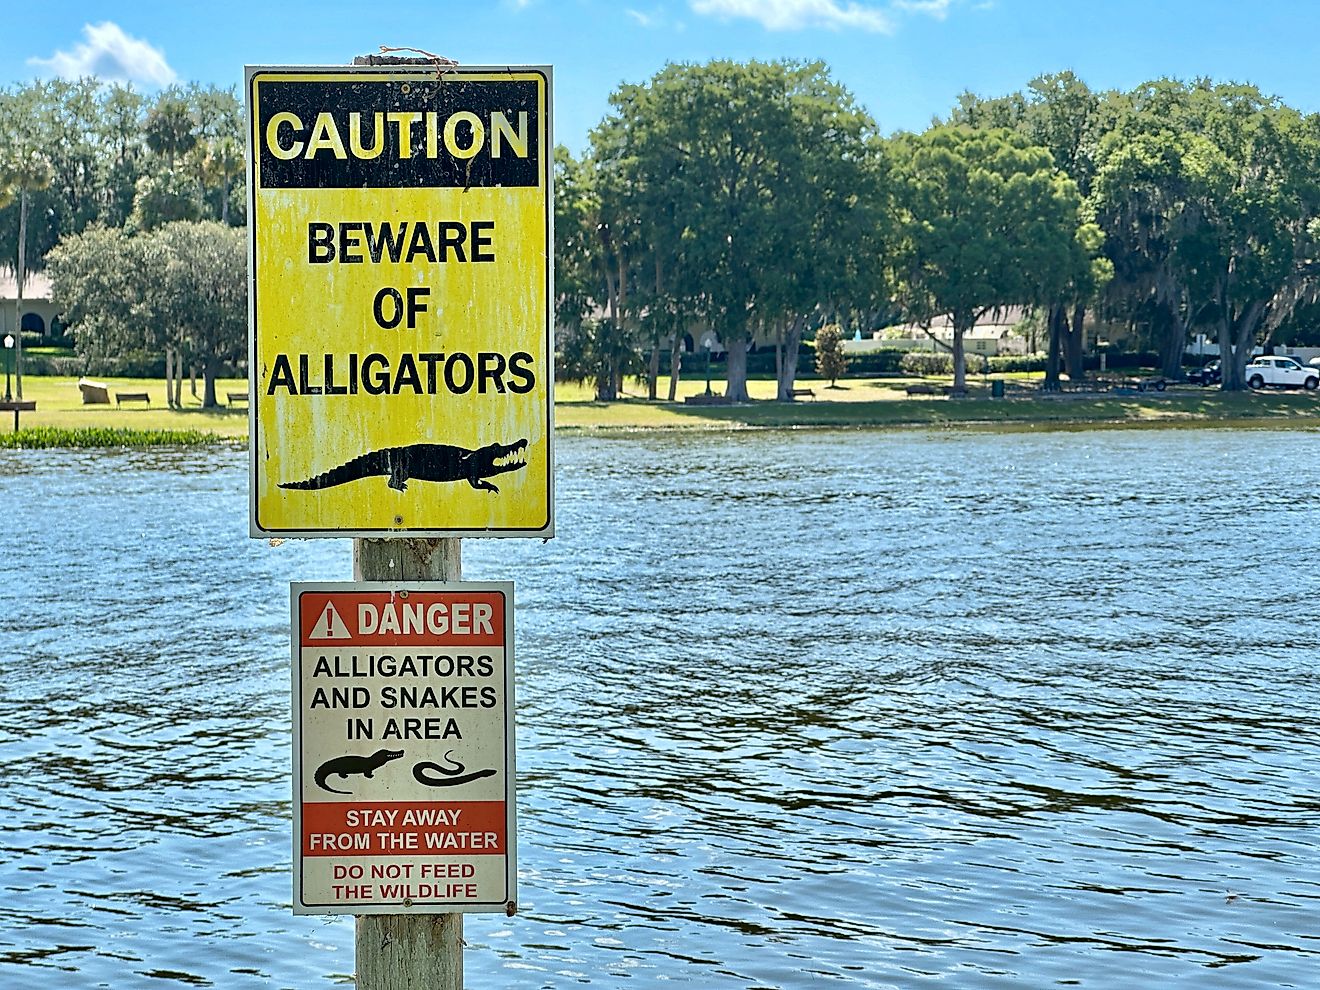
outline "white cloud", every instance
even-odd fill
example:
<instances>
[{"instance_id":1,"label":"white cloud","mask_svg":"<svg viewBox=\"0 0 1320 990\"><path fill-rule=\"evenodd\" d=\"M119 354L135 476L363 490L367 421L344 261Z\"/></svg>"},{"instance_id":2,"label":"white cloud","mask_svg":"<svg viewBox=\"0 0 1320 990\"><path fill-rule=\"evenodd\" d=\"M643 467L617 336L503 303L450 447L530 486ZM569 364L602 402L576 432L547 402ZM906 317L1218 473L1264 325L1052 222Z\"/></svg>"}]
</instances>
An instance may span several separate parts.
<instances>
[{"instance_id":1,"label":"white cloud","mask_svg":"<svg viewBox=\"0 0 1320 990\"><path fill-rule=\"evenodd\" d=\"M72 51L57 51L49 58L29 58L28 63L62 78L93 76L106 81L135 82L153 86L165 86L177 81L177 75L167 62L163 52L146 41L128 36L117 24L108 21L100 24L85 24L83 30L85 41L74 46Z\"/></svg>"},{"instance_id":2,"label":"white cloud","mask_svg":"<svg viewBox=\"0 0 1320 990\"><path fill-rule=\"evenodd\" d=\"M656 25L656 19L652 16L642 12L630 8L625 11L638 25L644 28L649 28Z\"/></svg>"},{"instance_id":3,"label":"white cloud","mask_svg":"<svg viewBox=\"0 0 1320 990\"><path fill-rule=\"evenodd\" d=\"M905 12L924 14L931 16L939 20L945 20L952 0L894 0L894 7Z\"/></svg>"},{"instance_id":4,"label":"white cloud","mask_svg":"<svg viewBox=\"0 0 1320 990\"><path fill-rule=\"evenodd\" d=\"M885 4L852 0L690 0L690 5L695 13L725 18L744 18L757 21L767 30L788 31L806 28L849 29L889 34L895 30L900 17L913 14L929 16L941 21L947 16L955 0L890 0Z\"/></svg>"},{"instance_id":5,"label":"white cloud","mask_svg":"<svg viewBox=\"0 0 1320 990\"><path fill-rule=\"evenodd\" d=\"M730 18L745 18L757 21L770 31L787 31L810 27L822 27L834 29L851 28L881 33L891 33L895 27L894 19L886 12L876 7L854 2L839 3L834 0L691 0L691 8L699 14Z\"/></svg>"}]
</instances>

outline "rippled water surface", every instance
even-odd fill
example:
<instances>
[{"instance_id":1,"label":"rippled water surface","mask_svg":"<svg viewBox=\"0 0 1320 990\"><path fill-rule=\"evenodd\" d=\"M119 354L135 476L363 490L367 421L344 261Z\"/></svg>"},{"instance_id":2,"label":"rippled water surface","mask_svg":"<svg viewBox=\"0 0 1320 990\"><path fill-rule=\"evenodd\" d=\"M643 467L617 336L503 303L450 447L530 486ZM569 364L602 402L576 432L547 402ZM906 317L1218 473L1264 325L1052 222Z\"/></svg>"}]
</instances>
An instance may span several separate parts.
<instances>
[{"instance_id":1,"label":"rippled water surface","mask_svg":"<svg viewBox=\"0 0 1320 990\"><path fill-rule=\"evenodd\" d=\"M471 988L1148 987L1314 987L1320 985L1320 685L1317 678L1320 444L1313 432L1168 431L1063 433L809 433L561 439L557 540L465 541L465 577L518 583L520 916L468 916L466 966ZM0 452L5 548L0 554L0 987L330 987L352 978L353 921L290 915L288 581L350 578L349 541L289 542L278 548L247 539L244 453Z\"/></svg>"}]
</instances>

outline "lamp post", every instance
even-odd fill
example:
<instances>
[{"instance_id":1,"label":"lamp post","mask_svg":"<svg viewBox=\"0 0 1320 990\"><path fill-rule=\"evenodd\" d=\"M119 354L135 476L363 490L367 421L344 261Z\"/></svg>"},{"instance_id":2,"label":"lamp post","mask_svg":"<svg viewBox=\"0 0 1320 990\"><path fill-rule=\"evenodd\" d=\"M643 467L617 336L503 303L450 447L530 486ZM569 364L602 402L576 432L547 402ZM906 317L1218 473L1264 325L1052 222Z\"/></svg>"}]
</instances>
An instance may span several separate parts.
<instances>
[{"instance_id":1,"label":"lamp post","mask_svg":"<svg viewBox=\"0 0 1320 990\"><path fill-rule=\"evenodd\" d=\"M706 377L705 396L712 396L711 385L711 359L713 343L711 337L707 336L703 342L707 357L706 366Z\"/></svg>"},{"instance_id":2,"label":"lamp post","mask_svg":"<svg viewBox=\"0 0 1320 990\"><path fill-rule=\"evenodd\" d=\"M13 349L15 342L15 337L11 334L5 336L3 341L6 352L6 381L4 401L8 402L12 401L11 382L11 369L13 358Z\"/></svg>"}]
</instances>

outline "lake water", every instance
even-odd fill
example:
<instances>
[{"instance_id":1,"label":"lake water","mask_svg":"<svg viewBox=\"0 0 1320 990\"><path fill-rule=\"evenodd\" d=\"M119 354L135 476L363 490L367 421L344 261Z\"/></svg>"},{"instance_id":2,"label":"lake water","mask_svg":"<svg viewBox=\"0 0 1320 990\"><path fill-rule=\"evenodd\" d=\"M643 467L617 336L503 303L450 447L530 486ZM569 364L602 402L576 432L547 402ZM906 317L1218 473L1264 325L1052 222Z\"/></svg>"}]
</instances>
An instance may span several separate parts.
<instances>
[{"instance_id":1,"label":"lake water","mask_svg":"<svg viewBox=\"0 0 1320 990\"><path fill-rule=\"evenodd\" d=\"M821 432L560 439L557 540L465 541L465 577L518 583L520 915L467 917L465 963L471 988L692 988L1313 987L1320 985L1320 758L1318 436L1315 432L1181 431L1067 433ZM350 578L348 540L261 543L246 538L246 455L231 452L0 452L5 548L0 554L0 987L331 987L351 980L353 920L290 915L288 581Z\"/></svg>"}]
</instances>

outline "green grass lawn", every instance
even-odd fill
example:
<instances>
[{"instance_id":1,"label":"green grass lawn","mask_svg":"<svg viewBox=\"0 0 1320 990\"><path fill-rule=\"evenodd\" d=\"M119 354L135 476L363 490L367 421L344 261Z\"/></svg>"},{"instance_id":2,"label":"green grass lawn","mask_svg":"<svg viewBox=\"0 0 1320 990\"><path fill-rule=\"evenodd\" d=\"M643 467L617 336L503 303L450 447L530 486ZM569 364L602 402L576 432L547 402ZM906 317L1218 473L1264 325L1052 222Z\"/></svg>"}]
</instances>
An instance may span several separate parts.
<instances>
[{"instance_id":1,"label":"green grass lawn","mask_svg":"<svg viewBox=\"0 0 1320 990\"><path fill-rule=\"evenodd\" d=\"M588 387L568 383L556 386L556 426L565 430L633 429L718 430L778 427L874 427L983 425L1016 428L1109 425L1130 426L1320 424L1320 396L1299 392L1224 393L1187 387L1154 394L1044 397L1030 392L992 400L988 383L974 378L968 399L906 395L905 388L915 379L846 379L835 388L819 380L799 381L799 386L813 389L816 396L791 403L776 403L774 381L749 381L751 402L734 406L694 406L645 399L645 387L630 382L619 402L597 403ZM161 380L109 379L111 405L84 405L75 379L26 376L23 398L37 401L37 411L21 415L21 426L72 430L199 431L226 438L247 438L248 409L223 406L226 391L246 391L245 380L221 380L216 386L222 407L204 411L185 383L183 410L170 410L165 404L165 387ZM151 407L136 403L116 408L115 392L147 392ZM680 383L679 399L705 391L704 377ZM8 414L0 415L0 429L10 429ZM668 380L660 381L659 395L667 396ZM716 393L723 391L723 381L711 384Z\"/></svg>"},{"instance_id":2,"label":"green grass lawn","mask_svg":"<svg viewBox=\"0 0 1320 990\"><path fill-rule=\"evenodd\" d=\"M183 390L183 410L170 410L167 405L164 381L160 379L97 379L109 385L110 405L83 405L76 378L24 376L23 399L37 402L36 412L20 414L21 427L50 427L69 430L117 428L139 431L203 431L223 437L247 438L248 412L242 405L231 410L223 405L226 391L247 391L247 382L242 380L221 380L217 382L217 395L222 405L218 410L203 410L201 406L202 382L198 380L198 397L193 397L186 381ZM151 406L136 402L117 407L114 400L116 393L148 393ZM11 414L0 414L0 428L12 428Z\"/></svg>"}]
</instances>

